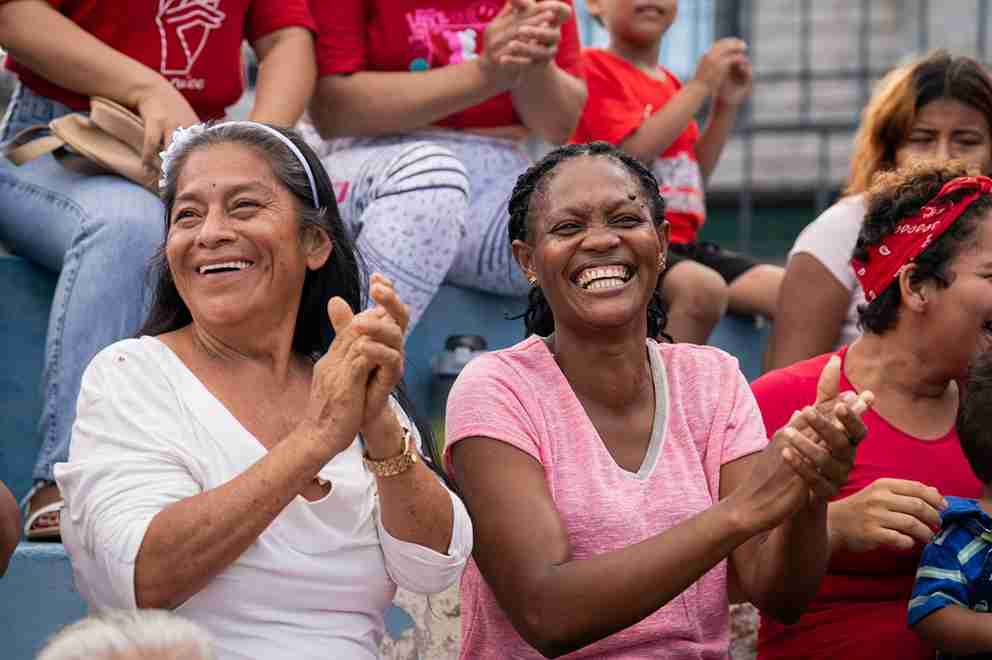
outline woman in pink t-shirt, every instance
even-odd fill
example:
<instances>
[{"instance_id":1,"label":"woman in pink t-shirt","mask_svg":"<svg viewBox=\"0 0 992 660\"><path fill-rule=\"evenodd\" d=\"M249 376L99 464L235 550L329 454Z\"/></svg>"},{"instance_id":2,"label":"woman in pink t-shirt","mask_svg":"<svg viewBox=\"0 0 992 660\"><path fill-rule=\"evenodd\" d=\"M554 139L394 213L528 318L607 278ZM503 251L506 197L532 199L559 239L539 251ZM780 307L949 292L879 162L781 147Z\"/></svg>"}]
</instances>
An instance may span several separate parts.
<instances>
[{"instance_id":1,"label":"woman in pink t-shirt","mask_svg":"<svg viewBox=\"0 0 992 660\"><path fill-rule=\"evenodd\" d=\"M817 588L827 559L826 499L845 483L863 427L859 418L872 395L837 397L837 361L825 368L817 403L792 419L770 445L754 399L733 358L716 349L685 344L660 344L651 339L664 332L665 316L657 284L664 266L668 227L656 180L639 162L603 142L557 149L519 179L510 202L510 233L515 257L533 288L525 319L529 338L515 346L479 357L468 365L452 388L447 412L447 461L473 518L476 550L462 581L462 658L531 658L572 653L568 657L641 658L665 654L681 658L725 658L729 647L728 583L737 584L748 598L784 621L793 621Z\"/></svg>"}]
</instances>

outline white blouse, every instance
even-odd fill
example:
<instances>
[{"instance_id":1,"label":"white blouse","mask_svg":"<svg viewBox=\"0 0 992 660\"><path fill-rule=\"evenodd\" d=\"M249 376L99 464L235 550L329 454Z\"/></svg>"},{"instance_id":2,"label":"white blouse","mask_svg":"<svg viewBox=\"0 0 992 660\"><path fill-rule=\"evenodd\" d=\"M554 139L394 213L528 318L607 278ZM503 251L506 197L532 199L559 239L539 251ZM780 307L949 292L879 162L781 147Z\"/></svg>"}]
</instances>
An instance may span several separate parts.
<instances>
[{"instance_id":1,"label":"white blouse","mask_svg":"<svg viewBox=\"0 0 992 660\"><path fill-rule=\"evenodd\" d=\"M375 479L364 467L359 439L326 464L318 474L333 484L330 494L313 503L298 495L242 555L175 611L206 627L214 637L220 660L248 658L376 658L384 627L384 614L398 586L419 593L439 592L457 581L472 550L472 525L462 502L451 493L455 521L447 555L391 537L380 520ZM62 516L62 536L71 558L78 590L93 608L135 608L134 571L137 552L152 518L167 506L230 481L266 455L266 449L223 406L164 343L150 337L120 341L98 354L84 373L68 462L55 465L55 478L67 504Z\"/></svg>"}]
</instances>

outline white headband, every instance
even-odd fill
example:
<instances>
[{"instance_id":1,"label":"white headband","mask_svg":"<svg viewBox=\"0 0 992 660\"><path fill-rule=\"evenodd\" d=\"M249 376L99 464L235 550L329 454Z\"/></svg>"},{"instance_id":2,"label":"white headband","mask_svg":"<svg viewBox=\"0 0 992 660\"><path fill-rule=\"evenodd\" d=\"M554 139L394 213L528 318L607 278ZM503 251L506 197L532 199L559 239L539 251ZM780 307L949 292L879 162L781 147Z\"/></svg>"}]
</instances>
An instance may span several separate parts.
<instances>
[{"instance_id":1,"label":"white headband","mask_svg":"<svg viewBox=\"0 0 992 660\"><path fill-rule=\"evenodd\" d=\"M241 125L256 127L262 129L276 137L289 149L302 165L307 176L315 208L320 207L315 179L310 166L300 149L284 134L270 126L262 123L244 120L237 120L208 125L204 123L196 124L187 128L178 128L174 131L169 146L159 154L161 159L161 175L159 181L159 190L164 189L172 161L185 144L197 136L210 130L224 126Z\"/></svg>"}]
</instances>

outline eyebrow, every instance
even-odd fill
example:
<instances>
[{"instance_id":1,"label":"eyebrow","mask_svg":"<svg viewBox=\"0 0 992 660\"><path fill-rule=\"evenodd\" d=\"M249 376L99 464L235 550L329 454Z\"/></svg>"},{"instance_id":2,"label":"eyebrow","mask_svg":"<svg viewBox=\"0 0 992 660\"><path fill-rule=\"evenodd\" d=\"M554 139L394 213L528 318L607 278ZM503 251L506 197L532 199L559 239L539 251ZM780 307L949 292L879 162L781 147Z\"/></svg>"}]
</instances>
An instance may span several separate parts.
<instances>
[{"instance_id":1,"label":"eyebrow","mask_svg":"<svg viewBox=\"0 0 992 660\"><path fill-rule=\"evenodd\" d=\"M580 204L563 207L555 215L565 214L574 215L580 215L588 213L593 206L589 204ZM608 204L605 209L607 214L613 213L625 205L634 205L638 201L636 198L632 200L626 195Z\"/></svg>"},{"instance_id":2,"label":"eyebrow","mask_svg":"<svg viewBox=\"0 0 992 660\"><path fill-rule=\"evenodd\" d=\"M225 192L225 197L230 197L244 192L254 191L270 194L273 192L270 187L258 181L249 181L251 182L240 183L233 186ZM192 190L188 190L178 195L175 200L174 204L187 201L196 201L197 197L196 193L197 189L195 186Z\"/></svg>"}]
</instances>

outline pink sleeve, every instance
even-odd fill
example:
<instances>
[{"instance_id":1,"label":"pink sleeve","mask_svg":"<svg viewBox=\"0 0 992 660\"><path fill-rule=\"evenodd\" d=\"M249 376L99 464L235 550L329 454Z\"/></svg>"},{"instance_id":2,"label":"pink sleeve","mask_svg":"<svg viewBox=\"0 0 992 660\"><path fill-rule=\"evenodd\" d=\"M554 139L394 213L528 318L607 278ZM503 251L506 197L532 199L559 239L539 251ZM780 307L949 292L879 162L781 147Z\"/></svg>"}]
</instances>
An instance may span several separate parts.
<instances>
[{"instance_id":1,"label":"pink sleeve","mask_svg":"<svg viewBox=\"0 0 992 660\"><path fill-rule=\"evenodd\" d=\"M502 441L526 453L542 463L538 430L531 413L537 409L537 401L531 392L526 378L497 355L489 354L473 359L463 370L450 390L445 419L445 467L451 472L451 450L456 443L470 437L486 437Z\"/></svg>"},{"instance_id":2,"label":"pink sleeve","mask_svg":"<svg viewBox=\"0 0 992 660\"><path fill-rule=\"evenodd\" d=\"M751 453L762 450L768 443L768 435L757 402L743 374L735 368L735 382L733 398L734 402L726 426L726 432L721 455L721 464L725 464Z\"/></svg>"},{"instance_id":3,"label":"pink sleeve","mask_svg":"<svg viewBox=\"0 0 992 660\"><path fill-rule=\"evenodd\" d=\"M354 73L362 70L366 67L367 23L365 4L364 0L310 0L310 8L317 25L316 53L319 77L340 74Z\"/></svg>"},{"instance_id":4,"label":"pink sleeve","mask_svg":"<svg viewBox=\"0 0 992 660\"><path fill-rule=\"evenodd\" d=\"M280 29L291 27L303 27L314 33L317 29L306 0L256 0L250 5L246 19L245 38L251 43Z\"/></svg>"}]
</instances>

